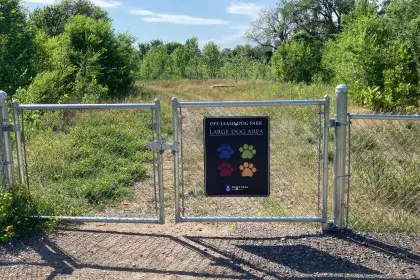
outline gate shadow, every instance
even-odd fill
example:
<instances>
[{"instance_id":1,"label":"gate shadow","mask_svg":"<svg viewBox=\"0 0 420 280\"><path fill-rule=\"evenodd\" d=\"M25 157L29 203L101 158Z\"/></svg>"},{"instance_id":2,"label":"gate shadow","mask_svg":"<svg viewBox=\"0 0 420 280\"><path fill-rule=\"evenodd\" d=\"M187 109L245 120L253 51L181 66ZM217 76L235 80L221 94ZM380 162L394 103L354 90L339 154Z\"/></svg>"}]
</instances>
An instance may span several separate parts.
<instances>
[{"instance_id":1,"label":"gate shadow","mask_svg":"<svg viewBox=\"0 0 420 280\"><path fill-rule=\"evenodd\" d=\"M330 231L325 234L327 234L338 239L357 244L357 245L371 249L385 254L394 258L409 262L413 264L420 265L420 254L419 254L408 249L397 245L383 242L372 237L356 233L349 229L345 229L341 230L335 231ZM420 253L420 244L417 244L419 249Z\"/></svg>"},{"instance_id":2,"label":"gate shadow","mask_svg":"<svg viewBox=\"0 0 420 280\"><path fill-rule=\"evenodd\" d=\"M60 275L71 275L75 270L85 268L119 272L135 272L208 278L255 279L265 275L277 279L311 279L319 273L342 274L335 276L317 276L316 279L326 280L337 279L359 279L359 277L352 277L351 274L364 274L364 279L376 279L381 273L372 269L329 254L304 244L278 244L278 240L304 240L308 238L315 238L332 237L362 246L411 263L420 264L420 256L416 253L347 231L324 234L310 234L306 235L259 238L206 236L176 236L164 234L142 233L63 228L59 232L78 232L81 236L77 240L78 244L73 244L77 247L83 248L85 240L82 239L92 234L99 235L103 239L96 245L107 250L138 240L130 237L141 237L150 238L152 244L163 238L198 254L203 258L211 261L210 265L204 268L192 263L189 271L181 269L171 269L165 265L155 268L142 267L140 268L123 265L113 262L112 256L109 264L99 264L87 261L80 261L70 253L63 249L52 239L46 236L41 240L37 242L32 241L22 245L22 250L29 248L38 253L43 262L26 260L6 262L0 260L0 267L11 265L24 265L28 269L34 269L48 266L53 269L47 279L52 279ZM286 276L282 273L266 266L260 266L256 258L261 258L267 260L276 266L286 267L303 275L297 277ZM108 244L107 238L117 238L117 243ZM221 268L233 273L219 273ZM96 258L94 252L87 260ZM227 248L226 244L230 244L232 248ZM258 245L264 243L269 245ZM14 254L19 254L15 250ZM346 276L342 276L345 272Z\"/></svg>"}]
</instances>

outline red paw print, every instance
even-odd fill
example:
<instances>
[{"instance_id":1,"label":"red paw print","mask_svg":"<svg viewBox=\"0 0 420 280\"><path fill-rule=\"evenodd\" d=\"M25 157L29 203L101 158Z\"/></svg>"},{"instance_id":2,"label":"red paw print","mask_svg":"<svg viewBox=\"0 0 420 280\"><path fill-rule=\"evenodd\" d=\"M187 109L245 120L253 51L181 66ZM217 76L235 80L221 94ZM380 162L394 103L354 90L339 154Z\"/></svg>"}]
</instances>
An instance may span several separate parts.
<instances>
[{"instance_id":1,"label":"red paw print","mask_svg":"<svg viewBox=\"0 0 420 280\"><path fill-rule=\"evenodd\" d=\"M231 165L232 164L223 162L216 168L219 170L221 178L222 177L230 177L232 172L234 171L234 167L233 169Z\"/></svg>"}]
</instances>

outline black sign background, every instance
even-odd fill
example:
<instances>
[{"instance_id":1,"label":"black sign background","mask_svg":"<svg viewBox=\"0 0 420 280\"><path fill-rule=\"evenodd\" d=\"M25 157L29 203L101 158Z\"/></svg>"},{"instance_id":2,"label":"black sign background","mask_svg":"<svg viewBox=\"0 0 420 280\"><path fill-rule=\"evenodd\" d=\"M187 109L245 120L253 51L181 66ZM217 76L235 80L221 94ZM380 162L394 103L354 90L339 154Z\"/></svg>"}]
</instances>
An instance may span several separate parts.
<instances>
[{"instance_id":1,"label":"black sign background","mask_svg":"<svg viewBox=\"0 0 420 280\"><path fill-rule=\"evenodd\" d=\"M269 117L208 117L203 120L204 132L205 187L205 196L269 196L269 191L270 157L269 156Z\"/></svg>"}]
</instances>

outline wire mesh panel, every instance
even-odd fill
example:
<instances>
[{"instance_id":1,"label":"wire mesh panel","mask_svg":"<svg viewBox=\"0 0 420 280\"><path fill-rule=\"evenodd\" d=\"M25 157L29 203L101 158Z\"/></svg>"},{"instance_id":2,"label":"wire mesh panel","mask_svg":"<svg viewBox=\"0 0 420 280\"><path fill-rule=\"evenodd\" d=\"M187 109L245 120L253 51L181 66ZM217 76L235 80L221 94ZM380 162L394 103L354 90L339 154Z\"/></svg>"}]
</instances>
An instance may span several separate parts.
<instances>
[{"instance_id":1,"label":"wire mesh panel","mask_svg":"<svg viewBox=\"0 0 420 280\"><path fill-rule=\"evenodd\" d=\"M49 217L53 216L68 220L128 222L162 222L160 198L162 190L158 187L158 155L146 148L147 144L154 141L158 137L155 125L161 123L156 121L156 104L113 104L112 107L105 105L71 105L43 106L20 105L15 113L20 120L20 135L22 150L21 181L27 185L31 194L35 215Z\"/></svg>"},{"instance_id":2,"label":"wire mesh panel","mask_svg":"<svg viewBox=\"0 0 420 280\"><path fill-rule=\"evenodd\" d=\"M365 232L382 233L387 233L387 237L398 237L393 240L403 240L401 233L412 234L419 237L420 227L420 116L357 115L350 115L349 142L350 176L348 192L348 225L353 229Z\"/></svg>"},{"instance_id":3,"label":"wire mesh panel","mask_svg":"<svg viewBox=\"0 0 420 280\"><path fill-rule=\"evenodd\" d=\"M326 201L323 197L326 184L323 180L323 175L327 170L327 163L324 170L323 161L328 158L325 152L324 140L328 140L324 127L325 122L324 109L325 101L323 100L311 105L293 106L274 106L268 102L266 106L231 106L209 106L197 104L193 106L187 102L180 102L176 110L178 120L175 120L176 130L174 134L179 143L178 154L179 173L175 170L175 176L179 175L179 180L175 182L179 214L178 221L281 221L326 221L326 213L322 213L323 206ZM268 116L270 120L270 195L266 197L207 197L204 192L203 118L208 117L223 117L225 116Z\"/></svg>"}]
</instances>

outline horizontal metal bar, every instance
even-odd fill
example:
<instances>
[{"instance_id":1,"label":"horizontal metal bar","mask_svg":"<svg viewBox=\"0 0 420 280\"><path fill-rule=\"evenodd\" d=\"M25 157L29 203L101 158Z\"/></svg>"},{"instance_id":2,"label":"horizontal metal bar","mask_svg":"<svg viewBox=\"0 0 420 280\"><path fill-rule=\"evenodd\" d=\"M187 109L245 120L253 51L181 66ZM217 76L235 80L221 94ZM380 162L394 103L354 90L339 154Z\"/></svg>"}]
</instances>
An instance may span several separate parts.
<instances>
[{"instance_id":1,"label":"horizontal metal bar","mask_svg":"<svg viewBox=\"0 0 420 280\"><path fill-rule=\"evenodd\" d=\"M35 217L41 219L45 220L56 219L61 221L80 222L98 222L119 223L160 223L160 220L157 218L133 218L111 217L88 217L66 216L37 216Z\"/></svg>"},{"instance_id":2,"label":"horizontal metal bar","mask_svg":"<svg viewBox=\"0 0 420 280\"><path fill-rule=\"evenodd\" d=\"M325 105L326 101L323 99L321 100L274 100L252 101L225 101L203 102L178 102L178 107L228 107L261 106L295 106L318 105Z\"/></svg>"},{"instance_id":3,"label":"horizontal metal bar","mask_svg":"<svg viewBox=\"0 0 420 280\"><path fill-rule=\"evenodd\" d=\"M326 222L326 220L321 217L180 217L177 222Z\"/></svg>"},{"instance_id":4,"label":"horizontal metal bar","mask_svg":"<svg viewBox=\"0 0 420 280\"><path fill-rule=\"evenodd\" d=\"M91 109L89 110L96 109L127 109L150 108L154 108L156 104L150 104L144 103L146 104L19 104L18 107L19 110L74 110L78 109L82 110Z\"/></svg>"},{"instance_id":5,"label":"horizontal metal bar","mask_svg":"<svg viewBox=\"0 0 420 280\"><path fill-rule=\"evenodd\" d=\"M420 120L420 115L398 115L380 114L349 114L349 117L352 119L369 119L388 120Z\"/></svg>"}]
</instances>

